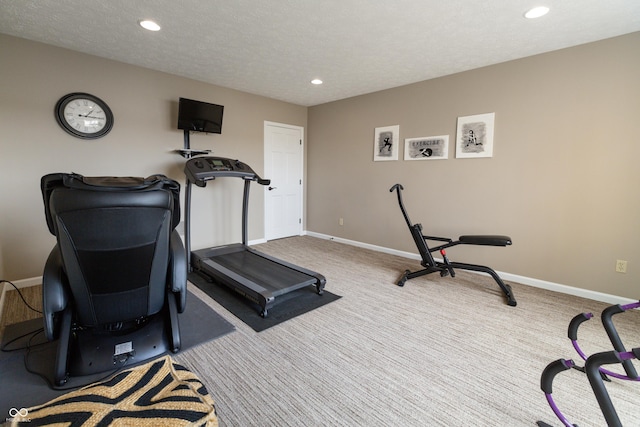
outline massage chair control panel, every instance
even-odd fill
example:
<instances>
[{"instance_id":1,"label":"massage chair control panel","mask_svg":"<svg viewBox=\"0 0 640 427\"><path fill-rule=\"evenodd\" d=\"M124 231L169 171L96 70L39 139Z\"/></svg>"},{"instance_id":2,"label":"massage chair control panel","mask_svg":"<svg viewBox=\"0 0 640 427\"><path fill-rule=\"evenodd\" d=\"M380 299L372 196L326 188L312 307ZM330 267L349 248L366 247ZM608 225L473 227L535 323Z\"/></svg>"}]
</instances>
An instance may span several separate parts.
<instances>
[{"instance_id":1,"label":"massage chair control panel","mask_svg":"<svg viewBox=\"0 0 640 427\"><path fill-rule=\"evenodd\" d=\"M207 157L197 157L187 160L184 171L188 180L200 187L205 187L207 182L218 177L238 177L255 181L263 185L268 185L270 180L260 178L247 164L237 160L219 157L205 156Z\"/></svg>"}]
</instances>

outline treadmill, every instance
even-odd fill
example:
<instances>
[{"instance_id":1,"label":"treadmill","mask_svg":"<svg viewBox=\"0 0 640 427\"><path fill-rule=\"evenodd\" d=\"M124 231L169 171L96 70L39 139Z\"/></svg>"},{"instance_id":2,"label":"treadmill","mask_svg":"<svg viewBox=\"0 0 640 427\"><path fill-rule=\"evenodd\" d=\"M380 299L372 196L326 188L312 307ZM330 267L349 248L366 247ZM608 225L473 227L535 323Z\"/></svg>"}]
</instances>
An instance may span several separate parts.
<instances>
[{"instance_id":1,"label":"treadmill","mask_svg":"<svg viewBox=\"0 0 640 427\"><path fill-rule=\"evenodd\" d=\"M318 295L322 295L326 280L323 275L265 254L251 248L247 244L248 203L250 182L255 181L261 185L270 185L270 180L261 178L246 164L240 161L219 157L206 156L190 158L186 163L184 171L186 176L185 203L185 243L190 272L194 271L211 281L227 286L242 296L260 305L260 317L266 317L270 308L274 305L278 297L308 286L314 286ZM244 190L242 220L242 243L238 243L191 251L190 232L191 186L205 187L209 181L214 180L219 177L232 177L244 179ZM288 302L294 302L296 298L290 298Z\"/></svg>"}]
</instances>

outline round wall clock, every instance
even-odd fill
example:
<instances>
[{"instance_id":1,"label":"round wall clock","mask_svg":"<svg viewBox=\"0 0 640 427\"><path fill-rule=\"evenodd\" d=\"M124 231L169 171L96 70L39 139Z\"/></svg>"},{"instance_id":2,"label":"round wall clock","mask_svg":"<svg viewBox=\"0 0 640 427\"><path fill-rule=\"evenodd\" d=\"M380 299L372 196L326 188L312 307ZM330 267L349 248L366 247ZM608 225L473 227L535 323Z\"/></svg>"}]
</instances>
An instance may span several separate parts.
<instances>
[{"instance_id":1,"label":"round wall clock","mask_svg":"<svg viewBox=\"0 0 640 427\"><path fill-rule=\"evenodd\" d=\"M111 111L107 104L97 97L86 93L78 93L65 94L57 103L55 107L55 116L57 121L64 130L73 136L84 139L94 139L99 138L107 134L112 128L114 119Z\"/></svg>"}]
</instances>

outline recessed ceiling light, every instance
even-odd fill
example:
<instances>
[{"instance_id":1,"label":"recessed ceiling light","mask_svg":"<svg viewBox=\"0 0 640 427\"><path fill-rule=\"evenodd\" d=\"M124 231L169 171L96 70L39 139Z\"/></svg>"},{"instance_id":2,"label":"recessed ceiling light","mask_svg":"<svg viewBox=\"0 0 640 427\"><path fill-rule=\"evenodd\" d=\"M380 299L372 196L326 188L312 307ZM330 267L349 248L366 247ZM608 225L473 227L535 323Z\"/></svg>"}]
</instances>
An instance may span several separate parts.
<instances>
[{"instance_id":1,"label":"recessed ceiling light","mask_svg":"<svg viewBox=\"0 0 640 427\"><path fill-rule=\"evenodd\" d=\"M322 80L318 79L313 79L311 82L312 84L316 85L320 85L324 82Z\"/></svg>"},{"instance_id":2,"label":"recessed ceiling light","mask_svg":"<svg viewBox=\"0 0 640 427\"><path fill-rule=\"evenodd\" d=\"M155 22L150 20L141 20L140 22L139 20L139 25L145 29L149 30L150 31L158 31L162 28Z\"/></svg>"},{"instance_id":3,"label":"recessed ceiling light","mask_svg":"<svg viewBox=\"0 0 640 427\"><path fill-rule=\"evenodd\" d=\"M545 6L539 6L533 8L526 12L524 16L529 19L532 19L541 17L545 15L549 12L549 8Z\"/></svg>"}]
</instances>

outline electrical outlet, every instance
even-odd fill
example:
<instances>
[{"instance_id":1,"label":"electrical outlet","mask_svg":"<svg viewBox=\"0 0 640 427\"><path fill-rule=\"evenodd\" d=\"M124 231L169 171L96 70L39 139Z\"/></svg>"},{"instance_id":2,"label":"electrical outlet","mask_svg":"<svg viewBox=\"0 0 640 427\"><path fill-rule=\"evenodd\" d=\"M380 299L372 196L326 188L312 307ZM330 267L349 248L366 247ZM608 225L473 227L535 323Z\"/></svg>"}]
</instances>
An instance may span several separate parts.
<instances>
[{"instance_id":1,"label":"electrical outlet","mask_svg":"<svg viewBox=\"0 0 640 427\"><path fill-rule=\"evenodd\" d=\"M627 261L625 260L617 260L616 263L616 272L621 273L626 273L627 271Z\"/></svg>"},{"instance_id":2,"label":"electrical outlet","mask_svg":"<svg viewBox=\"0 0 640 427\"><path fill-rule=\"evenodd\" d=\"M343 218L339 218L339 225L342 226L344 225L344 221Z\"/></svg>"}]
</instances>

